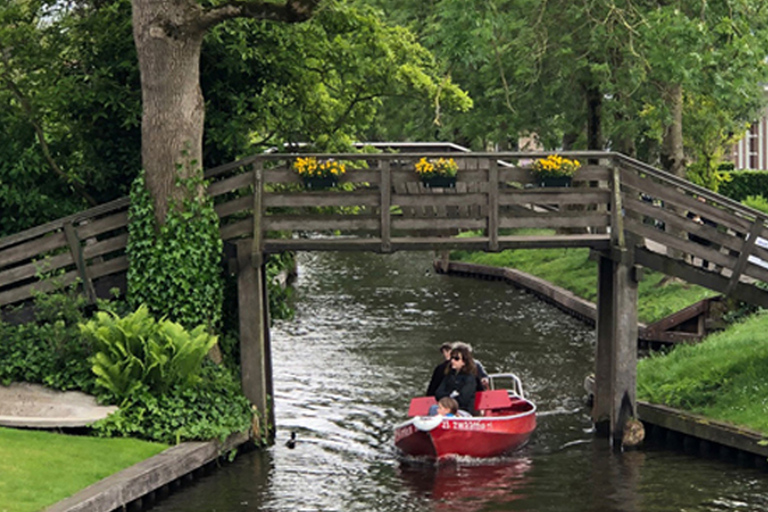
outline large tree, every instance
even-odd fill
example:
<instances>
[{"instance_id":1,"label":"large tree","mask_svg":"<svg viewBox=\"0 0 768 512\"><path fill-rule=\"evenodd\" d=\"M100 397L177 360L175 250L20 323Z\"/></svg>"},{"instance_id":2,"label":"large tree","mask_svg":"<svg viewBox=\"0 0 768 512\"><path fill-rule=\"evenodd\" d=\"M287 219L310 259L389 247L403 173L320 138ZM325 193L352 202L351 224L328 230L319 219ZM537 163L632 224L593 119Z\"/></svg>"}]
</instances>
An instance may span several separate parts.
<instances>
[{"instance_id":1,"label":"large tree","mask_svg":"<svg viewBox=\"0 0 768 512\"><path fill-rule=\"evenodd\" d=\"M288 22L297 22L309 19L320 0L289 0L282 4L259 1L236 1L205 5L192 0L165 1L151 0L132 0L133 31L139 64L142 94L142 164L146 174L147 186L153 198L156 220L164 222L170 200L182 203L185 187L175 187L178 169L183 177L194 172L202 165L205 106L200 81L200 56L204 37L210 29L227 20L242 17Z\"/></svg>"}]
</instances>

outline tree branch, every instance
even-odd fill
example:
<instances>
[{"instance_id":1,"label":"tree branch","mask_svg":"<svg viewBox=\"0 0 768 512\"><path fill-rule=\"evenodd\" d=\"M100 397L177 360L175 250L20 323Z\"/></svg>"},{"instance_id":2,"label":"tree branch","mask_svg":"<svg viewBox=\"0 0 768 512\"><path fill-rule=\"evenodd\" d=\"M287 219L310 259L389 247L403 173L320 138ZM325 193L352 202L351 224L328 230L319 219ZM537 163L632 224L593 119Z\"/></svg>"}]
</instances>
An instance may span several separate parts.
<instances>
[{"instance_id":1,"label":"tree branch","mask_svg":"<svg viewBox=\"0 0 768 512\"><path fill-rule=\"evenodd\" d=\"M98 203L85 189L81 184L76 181L60 168L52 156L41 125L35 120L32 106L22 92L5 71L0 76L8 88L17 99L22 109L27 116L29 122L34 129L38 141L46 161L53 172L66 182L72 185L76 192L92 206L96 206Z\"/></svg>"},{"instance_id":2,"label":"tree branch","mask_svg":"<svg viewBox=\"0 0 768 512\"><path fill-rule=\"evenodd\" d=\"M242 17L291 23L306 21L311 17L320 0L288 0L283 4L278 4L267 1L243 1L235 0L214 8L205 10L198 20L198 29L206 30L224 21L234 18Z\"/></svg>"}]
</instances>

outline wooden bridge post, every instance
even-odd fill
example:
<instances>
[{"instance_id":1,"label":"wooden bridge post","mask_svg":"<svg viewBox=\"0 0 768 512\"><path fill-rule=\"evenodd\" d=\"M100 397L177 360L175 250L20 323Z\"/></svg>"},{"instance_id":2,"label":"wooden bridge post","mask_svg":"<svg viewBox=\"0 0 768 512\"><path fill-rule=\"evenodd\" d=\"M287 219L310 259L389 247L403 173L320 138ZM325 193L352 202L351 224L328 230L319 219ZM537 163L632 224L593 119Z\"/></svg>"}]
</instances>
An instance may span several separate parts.
<instances>
[{"instance_id":1,"label":"wooden bridge post","mask_svg":"<svg viewBox=\"0 0 768 512\"><path fill-rule=\"evenodd\" d=\"M599 257L598 271L597 329L596 365L594 399L592 417L598 433L610 436L616 446L620 447L624 426L629 419L636 417L636 375L637 353L637 277L631 251L624 249L614 251L614 260L604 254Z\"/></svg>"},{"instance_id":2,"label":"wooden bridge post","mask_svg":"<svg viewBox=\"0 0 768 512\"><path fill-rule=\"evenodd\" d=\"M238 307L240 338L241 381L244 394L257 409L264 424L259 425L263 432L255 432L256 437L268 432L270 439L274 434L274 419L271 355L269 332L269 316L266 263L262 251L261 217L263 208L262 195L262 161L257 161L254 165L253 238L240 240L236 242L238 270Z\"/></svg>"}]
</instances>

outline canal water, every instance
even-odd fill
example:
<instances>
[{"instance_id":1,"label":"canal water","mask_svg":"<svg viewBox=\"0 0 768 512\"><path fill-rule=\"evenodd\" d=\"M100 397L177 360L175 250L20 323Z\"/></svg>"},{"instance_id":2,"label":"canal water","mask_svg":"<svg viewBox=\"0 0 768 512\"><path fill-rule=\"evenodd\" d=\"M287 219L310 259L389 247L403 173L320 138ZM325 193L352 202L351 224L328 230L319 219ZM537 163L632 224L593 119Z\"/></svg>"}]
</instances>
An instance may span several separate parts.
<instances>
[{"instance_id":1,"label":"canal water","mask_svg":"<svg viewBox=\"0 0 768 512\"><path fill-rule=\"evenodd\" d=\"M505 283L439 275L432 272L432 254L408 252L391 255L322 253L300 254L295 320L277 323L272 332L277 444L266 450L247 453L154 506L153 512L325 511L591 511L651 512L656 511L768 511L768 474L724 462L702 459L662 449L617 453L592 433L582 383L595 361L593 329ZM410 397L423 393L434 366L440 362L439 344L454 340L468 341L489 372L515 371L522 379L528 396L538 404L538 427L527 447L512 455L492 460L463 460L437 465L401 460L393 446L393 426L404 419ZM285 446L291 432L296 432L296 448Z\"/></svg>"}]
</instances>

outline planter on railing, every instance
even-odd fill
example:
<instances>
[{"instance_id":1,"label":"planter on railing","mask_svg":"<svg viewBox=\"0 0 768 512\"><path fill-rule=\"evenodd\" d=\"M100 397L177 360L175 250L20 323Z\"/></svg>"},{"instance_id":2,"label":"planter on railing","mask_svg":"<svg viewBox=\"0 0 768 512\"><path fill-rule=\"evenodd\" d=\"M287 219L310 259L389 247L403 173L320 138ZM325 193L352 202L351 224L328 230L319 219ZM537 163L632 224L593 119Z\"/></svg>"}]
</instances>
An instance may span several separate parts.
<instances>
[{"instance_id":1,"label":"planter on railing","mask_svg":"<svg viewBox=\"0 0 768 512\"><path fill-rule=\"evenodd\" d=\"M435 176L427 178L422 178L421 180L424 186L428 188L455 188L456 182L456 176Z\"/></svg>"},{"instance_id":2,"label":"planter on railing","mask_svg":"<svg viewBox=\"0 0 768 512\"><path fill-rule=\"evenodd\" d=\"M572 182L572 176L548 176L539 178L539 183L541 187L556 187L563 188L570 187Z\"/></svg>"},{"instance_id":3,"label":"planter on railing","mask_svg":"<svg viewBox=\"0 0 768 512\"><path fill-rule=\"evenodd\" d=\"M302 180L304 185L306 189L311 190L324 190L336 187L338 184L338 176L302 176Z\"/></svg>"}]
</instances>

